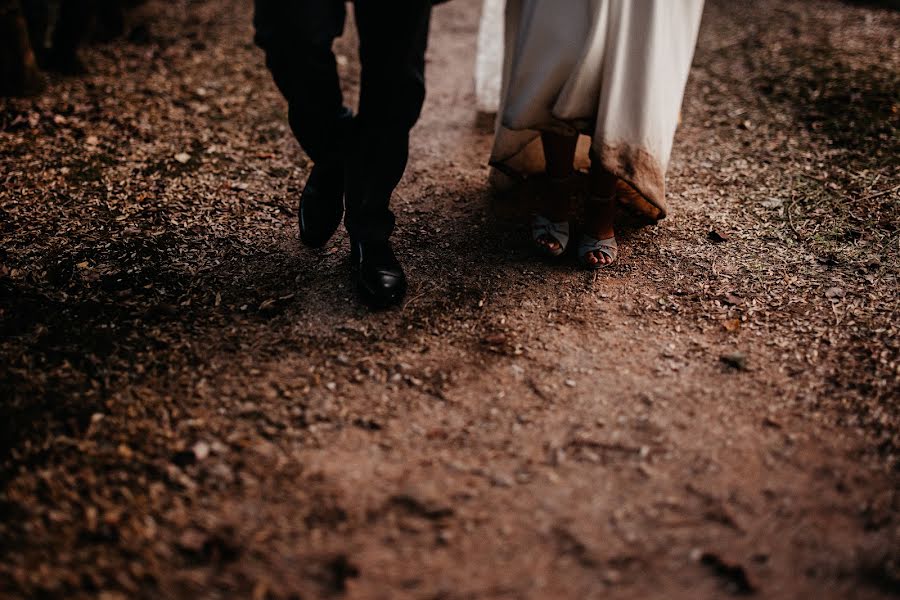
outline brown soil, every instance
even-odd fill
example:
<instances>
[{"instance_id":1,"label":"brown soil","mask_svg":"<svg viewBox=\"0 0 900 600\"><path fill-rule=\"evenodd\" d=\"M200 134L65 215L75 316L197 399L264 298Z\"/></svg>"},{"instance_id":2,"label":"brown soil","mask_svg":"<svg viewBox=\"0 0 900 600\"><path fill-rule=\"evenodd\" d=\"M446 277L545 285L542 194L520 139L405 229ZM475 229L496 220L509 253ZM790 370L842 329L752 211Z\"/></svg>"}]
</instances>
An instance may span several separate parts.
<instances>
[{"instance_id":1,"label":"brown soil","mask_svg":"<svg viewBox=\"0 0 900 600\"><path fill-rule=\"evenodd\" d=\"M436 10L430 57L429 101L414 136L410 168L395 198L398 249L413 283L403 310L370 314L353 302L343 234L321 253L303 250L296 239L295 204L309 166L286 126L285 107L252 44L247 1L154 1L133 17L152 31L84 52L91 77L54 81L41 99L0 101L0 429L4 450L0 475L0 596L11 598L718 598L737 593L769 598L883 598L900 589L898 499L898 321L900 13L868 3L710 0L669 179L670 217L654 228L623 229L619 265L595 275L533 259L513 205L490 204L485 182L490 135L476 127L471 80L478 1L456 0ZM349 92L358 80L351 37L339 43Z\"/></svg>"}]
</instances>

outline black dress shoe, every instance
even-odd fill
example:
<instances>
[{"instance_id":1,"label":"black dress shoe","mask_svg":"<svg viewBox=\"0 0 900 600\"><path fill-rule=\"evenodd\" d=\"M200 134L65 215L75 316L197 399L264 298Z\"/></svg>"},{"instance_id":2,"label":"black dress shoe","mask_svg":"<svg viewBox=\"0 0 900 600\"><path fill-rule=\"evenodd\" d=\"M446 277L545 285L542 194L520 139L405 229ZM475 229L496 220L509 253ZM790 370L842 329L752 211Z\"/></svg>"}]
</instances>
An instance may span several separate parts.
<instances>
[{"instance_id":1,"label":"black dress shoe","mask_svg":"<svg viewBox=\"0 0 900 600\"><path fill-rule=\"evenodd\" d=\"M363 302L368 306L375 309L384 308L398 304L402 301L407 289L407 281L404 273L391 248L388 241L364 241L362 242L351 242L351 258L355 273L357 288Z\"/></svg>"},{"instance_id":2,"label":"black dress shoe","mask_svg":"<svg viewBox=\"0 0 900 600\"><path fill-rule=\"evenodd\" d=\"M313 167L301 196L299 211L300 236L304 245L315 248L322 247L331 239L341 222L344 210L344 167L339 163L322 163Z\"/></svg>"}]
</instances>

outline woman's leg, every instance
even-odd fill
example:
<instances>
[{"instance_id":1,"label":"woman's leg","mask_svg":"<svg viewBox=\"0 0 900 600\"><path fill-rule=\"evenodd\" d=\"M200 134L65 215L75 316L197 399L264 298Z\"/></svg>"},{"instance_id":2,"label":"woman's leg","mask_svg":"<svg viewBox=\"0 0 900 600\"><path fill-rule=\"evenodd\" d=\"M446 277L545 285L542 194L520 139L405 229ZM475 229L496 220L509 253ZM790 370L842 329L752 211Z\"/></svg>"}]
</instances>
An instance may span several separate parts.
<instances>
[{"instance_id":1,"label":"woman's leg","mask_svg":"<svg viewBox=\"0 0 900 600\"><path fill-rule=\"evenodd\" d=\"M546 132L541 135L546 165L546 172L549 180L545 190L539 194L537 211L540 215L553 222L561 222L568 221L571 211L571 194L567 187L568 180L574 175L574 159L578 139L577 135L569 136ZM535 242L553 252L559 250L561 244L551 236L540 236Z\"/></svg>"},{"instance_id":2,"label":"woman's leg","mask_svg":"<svg viewBox=\"0 0 900 600\"><path fill-rule=\"evenodd\" d=\"M569 136L548 132L541 134L541 139L545 157L547 175L554 179L562 179L567 178L574 174L574 158L578 139L577 135Z\"/></svg>"},{"instance_id":3,"label":"woman's leg","mask_svg":"<svg viewBox=\"0 0 900 600\"><path fill-rule=\"evenodd\" d=\"M606 240L615 236L614 225L616 210L615 194L617 177L602 167L596 160L592 165L590 175L590 192L585 204L584 226L586 234L598 240ZM604 265L613 262L612 258L599 251L594 251L583 257L588 265Z\"/></svg>"}]
</instances>

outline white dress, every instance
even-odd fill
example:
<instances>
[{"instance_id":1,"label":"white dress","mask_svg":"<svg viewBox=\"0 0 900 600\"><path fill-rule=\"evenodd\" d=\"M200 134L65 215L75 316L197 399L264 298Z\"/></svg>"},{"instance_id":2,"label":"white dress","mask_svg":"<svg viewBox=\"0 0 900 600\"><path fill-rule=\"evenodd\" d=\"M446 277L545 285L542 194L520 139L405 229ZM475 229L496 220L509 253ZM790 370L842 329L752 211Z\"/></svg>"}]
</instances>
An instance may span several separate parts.
<instances>
[{"instance_id":1,"label":"white dress","mask_svg":"<svg viewBox=\"0 0 900 600\"><path fill-rule=\"evenodd\" d=\"M478 112L487 115L495 115L499 109L502 80L504 50L503 46L504 42L503 36L504 28L505 0L484 0L483 4L477 43L477 50L475 70L475 86Z\"/></svg>"},{"instance_id":2,"label":"white dress","mask_svg":"<svg viewBox=\"0 0 900 600\"><path fill-rule=\"evenodd\" d=\"M591 136L590 149L604 167L627 183L665 216L665 177L701 19L703 0L507 0L503 81L491 164L503 171L534 172L543 170L543 157L538 137L542 130Z\"/></svg>"}]
</instances>

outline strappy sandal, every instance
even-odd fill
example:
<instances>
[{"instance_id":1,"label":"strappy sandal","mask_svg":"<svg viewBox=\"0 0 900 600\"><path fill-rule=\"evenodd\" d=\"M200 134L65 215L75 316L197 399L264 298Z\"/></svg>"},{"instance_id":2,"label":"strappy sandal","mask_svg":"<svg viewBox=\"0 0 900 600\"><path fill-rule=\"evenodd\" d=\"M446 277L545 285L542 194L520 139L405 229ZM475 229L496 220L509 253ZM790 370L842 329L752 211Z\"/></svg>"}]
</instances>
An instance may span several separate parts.
<instances>
[{"instance_id":1,"label":"strappy sandal","mask_svg":"<svg viewBox=\"0 0 900 600\"><path fill-rule=\"evenodd\" d=\"M570 238L570 225L569 221L553 222L539 214L533 217L532 222L532 238L535 246L542 252L553 257L558 257L564 253L568 245ZM560 247L553 249L544 244L540 243L540 239L549 239L555 240Z\"/></svg>"},{"instance_id":2,"label":"strappy sandal","mask_svg":"<svg viewBox=\"0 0 900 600\"><path fill-rule=\"evenodd\" d=\"M565 252L570 240L570 224L568 220L557 222L552 221L541 214L536 214L532 220L532 238L535 245L541 253L554 257L560 256ZM580 191L581 182L576 174L565 178L555 178L547 177L541 180L538 185L538 194L545 202L549 199L553 202L565 202L569 211L576 204ZM560 247L552 250L540 242L541 238L555 240Z\"/></svg>"},{"instance_id":3,"label":"strappy sandal","mask_svg":"<svg viewBox=\"0 0 900 600\"><path fill-rule=\"evenodd\" d=\"M606 239L600 240L587 235L583 235L579 244L579 260L584 267L592 270L596 270L610 266L615 262L618 256L618 251L616 239L614 236ZM610 262L605 264L600 262L593 264L589 263L587 259L588 255L598 251L609 258Z\"/></svg>"}]
</instances>

